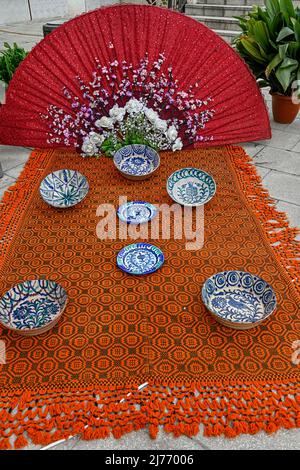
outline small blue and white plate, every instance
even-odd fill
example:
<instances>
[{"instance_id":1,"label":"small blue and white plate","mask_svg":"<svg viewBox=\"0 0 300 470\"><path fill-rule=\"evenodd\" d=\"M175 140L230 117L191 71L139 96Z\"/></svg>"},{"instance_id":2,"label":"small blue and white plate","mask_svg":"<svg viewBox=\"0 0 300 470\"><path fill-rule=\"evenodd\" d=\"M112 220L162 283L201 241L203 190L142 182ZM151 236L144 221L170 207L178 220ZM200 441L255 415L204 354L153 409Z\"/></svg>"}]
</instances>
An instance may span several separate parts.
<instances>
[{"instance_id":1,"label":"small blue and white plate","mask_svg":"<svg viewBox=\"0 0 300 470\"><path fill-rule=\"evenodd\" d=\"M54 326L58 321L63 312L67 302L67 295L63 287L53 281L40 279L26 281L11 288L0 300L0 322L3 326L20 334L29 336L44 333Z\"/></svg>"},{"instance_id":2,"label":"small blue and white plate","mask_svg":"<svg viewBox=\"0 0 300 470\"><path fill-rule=\"evenodd\" d=\"M185 206L200 206L208 202L214 195L216 191L216 184L212 176L202 170L195 168L190 167L186 168L183 168L174 172L167 180L167 191L170 197L176 202Z\"/></svg>"},{"instance_id":3,"label":"small blue and white plate","mask_svg":"<svg viewBox=\"0 0 300 470\"><path fill-rule=\"evenodd\" d=\"M117 258L117 264L119 268L126 272L130 274L139 275L149 274L154 272L160 268L164 262L164 256L162 251L157 247L153 245L146 243L134 243L136 244L131 244L125 247L118 253Z\"/></svg>"},{"instance_id":4,"label":"small blue and white plate","mask_svg":"<svg viewBox=\"0 0 300 470\"><path fill-rule=\"evenodd\" d=\"M151 176L158 168L160 164L160 158L158 153L152 148L146 145L136 144L124 146L114 154L113 160L116 167L126 178L136 180L142 180Z\"/></svg>"},{"instance_id":5,"label":"small blue and white plate","mask_svg":"<svg viewBox=\"0 0 300 470\"><path fill-rule=\"evenodd\" d=\"M118 217L124 222L132 224L139 224L147 222L154 218L157 214L157 210L155 206L147 202L139 201L132 201L126 203L122 205L118 208L117 213Z\"/></svg>"},{"instance_id":6,"label":"small blue and white plate","mask_svg":"<svg viewBox=\"0 0 300 470\"><path fill-rule=\"evenodd\" d=\"M67 208L75 205L82 201L88 193L89 189L89 185L86 177L77 171L68 169L62 169L47 175L40 184L40 194L44 201L50 205L57 208Z\"/></svg>"},{"instance_id":7,"label":"small blue and white plate","mask_svg":"<svg viewBox=\"0 0 300 470\"><path fill-rule=\"evenodd\" d=\"M276 295L271 285L261 278L253 274L241 271L224 271L216 274L207 279L204 284L202 290L202 298L204 303L215 319L226 326L237 329L249 329L259 324L272 314L276 307Z\"/></svg>"}]
</instances>

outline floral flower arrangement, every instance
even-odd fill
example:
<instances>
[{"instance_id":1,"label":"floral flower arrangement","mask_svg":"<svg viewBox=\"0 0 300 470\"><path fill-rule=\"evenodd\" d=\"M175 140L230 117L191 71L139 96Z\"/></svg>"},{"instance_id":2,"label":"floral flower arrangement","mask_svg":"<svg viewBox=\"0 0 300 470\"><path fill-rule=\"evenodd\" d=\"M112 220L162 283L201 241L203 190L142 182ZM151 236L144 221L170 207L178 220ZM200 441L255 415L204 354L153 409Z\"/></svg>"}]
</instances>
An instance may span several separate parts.
<instances>
[{"instance_id":1,"label":"floral flower arrangement","mask_svg":"<svg viewBox=\"0 0 300 470\"><path fill-rule=\"evenodd\" d=\"M178 81L173 78L172 66L163 73L162 68L165 61L165 54L160 54L150 67L148 56L140 60L139 64L135 69L132 63L113 61L107 66L103 66L97 61L97 69L93 74L92 81L87 84L79 77L77 77L80 87L81 97L73 95L66 87L63 94L70 103L72 112L68 113L56 106L50 105L47 114L42 116L49 124L49 136L48 143L52 143L75 147L84 156L99 156L103 154L111 156L122 146L130 144L146 144L157 150L179 150L200 141L214 140L212 136L203 136L202 132L206 124L214 115L214 110L209 108L210 97L202 100L195 98L195 90L199 87L198 83L183 91L179 88Z\"/></svg>"}]
</instances>

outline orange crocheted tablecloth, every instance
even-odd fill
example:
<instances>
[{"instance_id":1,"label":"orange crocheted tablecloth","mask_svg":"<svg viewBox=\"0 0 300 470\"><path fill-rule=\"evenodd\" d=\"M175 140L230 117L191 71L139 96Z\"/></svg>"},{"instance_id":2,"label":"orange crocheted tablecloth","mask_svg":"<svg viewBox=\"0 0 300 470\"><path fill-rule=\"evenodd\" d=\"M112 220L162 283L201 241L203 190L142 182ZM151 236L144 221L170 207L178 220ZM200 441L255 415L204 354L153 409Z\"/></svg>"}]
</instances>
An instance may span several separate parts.
<instances>
[{"instance_id":1,"label":"orange crocheted tablecloth","mask_svg":"<svg viewBox=\"0 0 300 470\"><path fill-rule=\"evenodd\" d=\"M112 432L115 437L148 425L153 438L161 425L174 434L196 435L202 423L207 436L224 434L231 437L241 433L254 433L262 429L272 433L281 427L290 428L300 426L300 365L295 359L295 342L300 339L299 297L299 243L295 240L296 230L289 228L286 216L276 211L274 203L263 188L250 159L240 147L226 147L161 154L161 168L151 179L139 182L126 181L118 172L110 159L84 159L69 151L34 151L17 183L5 194L1 207L1 249L0 268L1 294L25 279L50 278L60 283L68 293L69 301L61 320L51 331L35 337L23 337L0 327L0 338L6 345L6 364L0 366L0 448L23 447L29 441L44 444L79 432L86 439L105 437ZM165 188L167 178L174 170L185 166L195 166L212 174L217 184L217 194L204 208L204 246L197 250L186 250L184 239L146 239L163 249L166 261L160 270L147 276L131 276L116 268L116 255L121 248L133 240L98 239L95 229L101 220L100 204L108 203L118 207L119 195L127 196L128 200L146 200L155 204L172 203ZM279 304L274 314L261 325L251 330L237 331L222 326L214 320L201 301L201 288L206 278L216 272L229 269L241 269L260 275L274 286ZM45 205L39 194L39 183L48 172L65 167L78 170L89 178L90 192L81 203L67 210L57 210Z\"/></svg>"}]
</instances>

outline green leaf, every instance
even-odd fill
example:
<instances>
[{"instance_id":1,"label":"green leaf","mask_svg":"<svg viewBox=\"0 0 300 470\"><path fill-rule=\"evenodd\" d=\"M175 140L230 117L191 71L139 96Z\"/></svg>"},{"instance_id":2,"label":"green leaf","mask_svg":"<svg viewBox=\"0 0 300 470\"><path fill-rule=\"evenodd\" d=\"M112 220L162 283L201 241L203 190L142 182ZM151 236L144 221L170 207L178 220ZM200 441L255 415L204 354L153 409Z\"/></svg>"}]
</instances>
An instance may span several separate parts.
<instances>
[{"instance_id":1,"label":"green leaf","mask_svg":"<svg viewBox=\"0 0 300 470\"><path fill-rule=\"evenodd\" d=\"M265 74L268 79L271 73L274 69L275 68L282 62L282 59L279 54L277 54L268 65L266 69L265 70Z\"/></svg>"},{"instance_id":2,"label":"green leaf","mask_svg":"<svg viewBox=\"0 0 300 470\"><path fill-rule=\"evenodd\" d=\"M300 42L300 22L295 19L296 18L291 18L292 23L294 27L294 32L296 40Z\"/></svg>"},{"instance_id":3,"label":"green leaf","mask_svg":"<svg viewBox=\"0 0 300 470\"><path fill-rule=\"evenodd\" d=\"M287 50L289 46L288 42L287 44L279 45L279 55L282 60L285 58Z\"/></svg>"},{"instance_id":4,"label":"green leaf","mask_svg":"<svg viewBox=\"0 0 300 470\"><path fill-rule=\"evenodd\" d=\"M277 42L279 42L289 36L294 35L294 31L292 29L288 27L283 27L277 37Z\"/></svg>"},{"instance_id":5,"label":"green leaf","mask_svg":"<svg viewBox=\"0 0 300 470\"><path fill-rule=\"evenodd\" d=\"M265 52L267 52L269 48L270 45L269 40L269 34L268 29L266 25L263 21L257 21L253 27L253 31L255 40L258 44L258 45L262 47Z\"/></svg>"},{"instance_id":6,"label":"green leaf","mask_svg":"<svg viewBox=\"0 0 300 470\"><path fill-rule=\"evenodd\" d=\"M270 17L271 18L273 18L280 10L279 0L266 0L265 3L267 12Z\"/></svg>"},{"instance_id":7,"label":"green leaf","mask_svg":"<svg viewBox=\"0 0 300 470\"><path fill-rule=\"evenodd\" d=\"M15 42L12 47L5 41L4 46L5 50L0 52L0 76L3 81L8 84L12 78L15 71L21 62L26 56L27 54L24 49L19 47Z\"/></svg>"},{"instance_id":8,"label":"green leaf","mask_svg":"<svg viewBox=\"0 0 300 470\"><path fill-rule=\"evenodd\" d=\"M257 17L261 20L265 22L267 22L269 18L269 16L267 12L263 10L262 9L260 6L257 6Z\"/></svg>"},{"instance_id":9,"label":"green leaf","mask_svg":"<svg viewBox=\"0 0 300 470\"><path fill-rule=\"evenodd\" d=\"M241 41L241 43L245 49L254 59L260 63L264 63L266 61L265 60L262 56L260 51L256 44L248 38L242 38Z\"/></svg>"},{"instance_id":10,"label":"green leaf","mask_svg":"<svg viewBox=\"0 0 300 470\"><path fill-rule=\"evenodd\" d=\"M286 92L289 87L292 83L293 79L293 72L298 69L299 64L297 60L286 58L282 63L277 69L275 73L277 78L280 83L282 87L284 92Z\"/></svg>"},{"instance_id":11,"label":"green leaf","mask_svg":"<svg viewBox=\"0 0 300 470\"><path fill-rule=\"evenodd\" d=\"M280 30L284 27L284 20L283 15L280 11L273 19L269 20L268 21L268 25L270 36L273 40L276 40Z\"/></svg>"},{"instance_id":12,"label":"green leaf","mask_svg":"<svg viewBox=\"0 0 300 470\"><path fill-rule=\"evenodd\" d=\"M299 56L300 48L300 42L293 41L288 43L288 50L287 55L292 58L297 60Z\"/></svg>"},{"instance_id":13,"label":"green leaf","mask_svg":"<svg viewBox=\"0 0 300 470\"><path fill-rule=\"evenodd\" d=\"M290 22L290 18L292 17L295 17L295 10L293 5L292 0L280 0L280 10L282 11L287 24L291 23Z\"/></svg>"}]
</instances>

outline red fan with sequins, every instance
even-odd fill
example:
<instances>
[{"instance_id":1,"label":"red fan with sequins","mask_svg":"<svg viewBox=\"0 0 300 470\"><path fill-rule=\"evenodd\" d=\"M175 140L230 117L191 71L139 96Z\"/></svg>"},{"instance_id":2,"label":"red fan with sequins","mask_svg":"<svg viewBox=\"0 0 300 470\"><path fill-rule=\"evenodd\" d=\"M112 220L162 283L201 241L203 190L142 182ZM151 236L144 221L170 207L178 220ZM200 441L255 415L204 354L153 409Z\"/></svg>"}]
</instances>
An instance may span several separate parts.
<instances>
[{"instance_id":1,"label":"red fan with sequins","mask_svg":"<svg viewBox=\"0 0 300 470\"><path fill-rule=\"evenodd\" d=\"M211 146L270 138L270 127L267 110L255 79L246 65L230 46L204 25L186 16L167 9L140 5L119 5L101 8L72 19L50 34L36 46L18 68L8 88L5 104L0 107L0 142L5 144L38 147L54 147L71 146L81 150L88 136L93 136L96 144L99 127L108 130L112 123L121 122L125 112L135 115L143 102L149 124L154 123L167 138L162 140L161 149L172 148ZM87 145L87 152L92 149Z\"/></svg>"}]
</instances>

